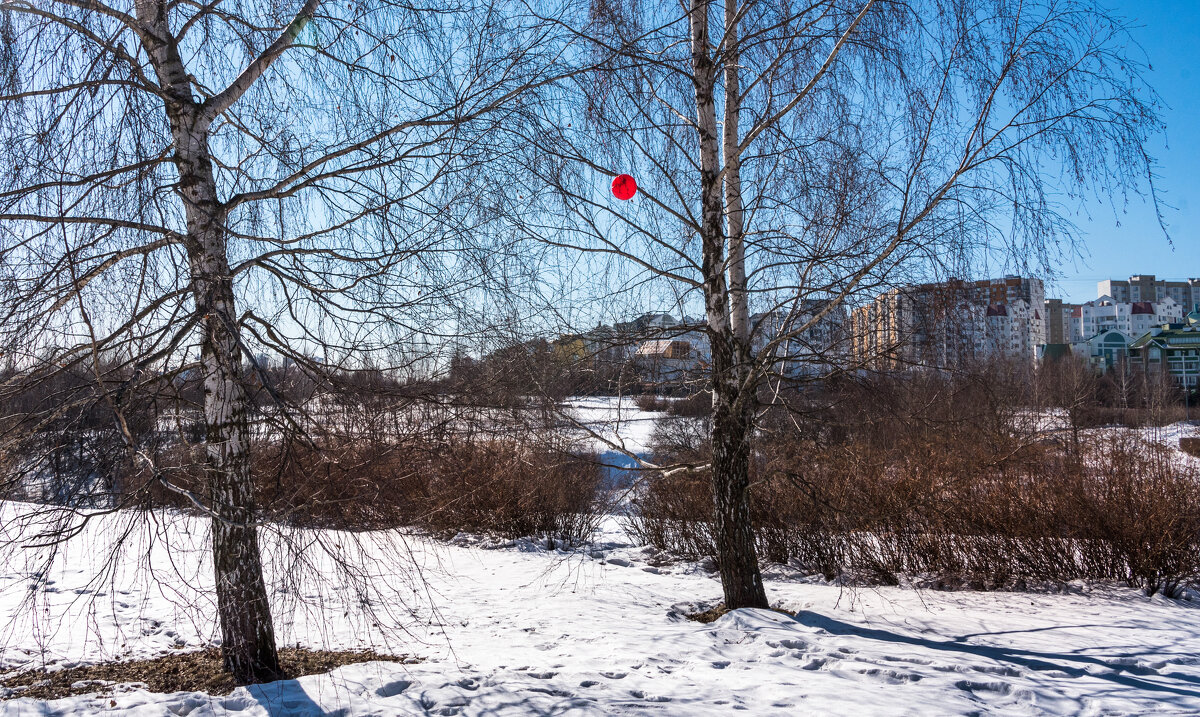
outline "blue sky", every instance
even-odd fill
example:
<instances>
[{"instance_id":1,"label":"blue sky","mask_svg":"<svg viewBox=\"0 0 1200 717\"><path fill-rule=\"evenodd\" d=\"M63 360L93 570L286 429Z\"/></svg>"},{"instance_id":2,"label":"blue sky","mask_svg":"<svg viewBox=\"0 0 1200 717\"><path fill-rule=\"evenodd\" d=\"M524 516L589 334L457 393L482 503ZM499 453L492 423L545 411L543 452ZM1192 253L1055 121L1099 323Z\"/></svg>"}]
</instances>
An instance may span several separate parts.
<instances>
[{"instance_id":1,"label":"blue sky","mask_svg":"<svg viewBox=\"0 0 1200 717\"><path fill-rule=\"evenodd\" d=\"M1105 278L1126 278L1132 274L1150 274L1169 279L1200 277L1200 151L1200 0L1110 0L1112 9L1135 24L1134 36L1153 67L1147 78L1163 100L1166 135L1153 143L1151 151L1160 163L1158 185L1165 203L1172 206L1165 211L1171 244L1158 227L1150 205L1135 198L1124 213L1114 214L1112 207L1096 203L1074 218L1081 231L1083 258L1065 262L1061 267L1062 279L1047 288L1047 296L1082 302L1096 297L1096 282Z\"/></svg>"}]
</instances>

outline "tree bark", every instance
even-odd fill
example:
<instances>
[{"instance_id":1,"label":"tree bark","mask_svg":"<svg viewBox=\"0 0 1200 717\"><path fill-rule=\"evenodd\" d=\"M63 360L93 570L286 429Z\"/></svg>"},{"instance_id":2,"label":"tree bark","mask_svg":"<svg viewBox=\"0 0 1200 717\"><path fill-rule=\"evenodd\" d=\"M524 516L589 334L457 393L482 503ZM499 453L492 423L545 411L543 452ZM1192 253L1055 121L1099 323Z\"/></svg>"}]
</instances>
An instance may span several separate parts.
<instances>
[{"instance_id":1,"label":"tree bark","mask_svg":"<svg viewBox=\"0 0 1200 717\"><path fill-rule=\"evenodd\" d=\"M735 389L739 382L724 378L738 375L731 345L727 342L720 350L714 345L713 356L714 388L711 443L712 460L711 467L714 502L714 530L718 564L726 607L733 609L745 607L765 608L769 606L758 563L750 506L749 468L751 455L755 408L750 396L739 396Z\"/></svg>"},{"instance_id":2,"label":"tree bark","mask_svg":"<svg viewBox=\"0 0 1200 717\"><path fill-rule=\"evenodd\" d=\"M237 683L246 684L273 681L282 678L259 549L248 430L249 398L242 384L242 353L225 232L225 208L219 200L208 139L213 115L194 98L176 38L171 33L165 4L155 0L139 0L136 4L141 40L161 85L174 146L173 158L179 178L176 190L184 205L187 235L183 241L188 255L195 312L202 319L203 333L200 340L204 390L207 495L212 516L212 548L224 664Z\"/></svg>"},{"instance_id":3,"label":"tree bark","mask_svg":"<svg viewBox=\"0 0 1200 717\"><path fill-rule=\"evenodd\" d=\"M188 203L189 253L196 310L203 319L204 332L201 344L201 361L204 377L204 408L206 423L206 469L212 518L212 546L224 665L238 683L246 684L273 681L281 678L270 608L260 559L248 427L249 399L242 382L242 354L224 231L207 152L200 156L180 161L181 184L192 197Z\"/></svg>"},{"instance_id":4,"label":"tree bark","mask_svg":"<svg viewBox=\"0 0 1200 717\"><path fill-rule=\"evenodd\" d=\"M692 0L690 24L700 152L702 208L701 238L707 326L712 352L713 419L710 437L714 502L714 534L726 608L769 607L757 560L750 510L749 469L754 406L750 396L741 394L753 390L745 381L747 342L737 335L745 332L745 324L736 332L730 305L729 285L726 280L724 206L722 195L720 146L717 133L715 97L717 70L709 40L709 0Z\"/></svg>"},{"instance_id":5,"label":"tree bark","mask_svg":"<svg viewBox=\"0 0 1200 717\"><path fill-rule=\"evenodd\" d=\"M724 61L725 89L723 141L726 229L729 247L729 275L732 333L738 345L740 363L749 363L750 323L745 262L745 232L741 178L739 125L740 121L740 64L737 0L725 0L725 39L726 47Z\"/></svg>"},{"instance_id":6,"label":"tree bark","mask_svg":"<svg viewBox=\"0 0 1200 717\"><path fill-rule=\"evenodd\" d=\"M206 469L212 518L212 550L225 667L241 685L282 679L268 597L263 575L256 523L256 509L250 461L248 421L249 400L242 383L242 361L231 282L225 254L209 250L205 241L191 258L197 309L205 317L201 356L204 375L204 407L206 423ZM213 239L223 239L219 234L213 233Z\"/></svg>"}]
</instances>

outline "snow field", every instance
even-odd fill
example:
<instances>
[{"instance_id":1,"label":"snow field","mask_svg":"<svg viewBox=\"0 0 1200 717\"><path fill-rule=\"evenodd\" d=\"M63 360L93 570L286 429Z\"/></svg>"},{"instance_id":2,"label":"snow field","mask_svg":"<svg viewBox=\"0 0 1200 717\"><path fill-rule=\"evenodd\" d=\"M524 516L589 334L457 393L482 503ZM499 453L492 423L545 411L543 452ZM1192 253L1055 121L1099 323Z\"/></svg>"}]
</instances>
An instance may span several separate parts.
<instances>
[{"instance_id":1,"label":"snow field","mask_svg":"<svg viewBox=\"0 0 1200 717\"><path fill-rule=\"evenodd\" d=\"M284 580L278 559L270 561L280 642L330 648L372 647L422 657L421 664L370 663L213 697L201 693L153 694L140 689L42 702L21 698L0 703L0 713L19 715L389 715L668 714L675 715L780 714L1200 714L1200 613L1192 605L1099 585L1064 594L944 593L897 588L851 589L798 579L768 579L768 590L776 604L799 612L793 617L770 611L742 610L704 626L684 619L681 613L716 603L721 592L716 578L693 564L667 562L653 550L630 544L612 518L595 548L580 553L546 552L525 541L489 549L465 540L449 545L417 537L366 535L352 549L349 535L312 533L305 538L359 552L376 591L365 596L334 576L328 559L313 558L315 570L302 580ZM64 665L117 657L141 657L210 644L214 638L203 524L179 515L138 535L107 582L89 580L106 555L96 548L129 517L117 514L94 523L43 579L30 578L31 563L9 555L0 584L0 612L6 625L0 658L8 666L46 661ZM353 608L363 599L395 602L375 606L385 625ZM422 565L427 587L401 569L408 558ZM33 506L7 505L5 525ZM404 624L409 634L385 629L390 617Z\"/></svg>"}]
</instances>

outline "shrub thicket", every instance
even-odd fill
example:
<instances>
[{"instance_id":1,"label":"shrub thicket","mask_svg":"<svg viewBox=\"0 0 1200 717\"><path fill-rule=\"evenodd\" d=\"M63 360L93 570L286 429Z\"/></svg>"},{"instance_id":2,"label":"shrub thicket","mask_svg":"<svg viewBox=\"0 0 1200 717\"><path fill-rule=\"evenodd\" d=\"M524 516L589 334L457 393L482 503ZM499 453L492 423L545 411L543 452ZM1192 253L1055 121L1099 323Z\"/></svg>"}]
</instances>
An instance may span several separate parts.
<instances>
[{"instance_id":1,"label":"shrub thicket","mask_svg":"<svg viewBox=\"0 0 1200 717\"><path fill-rule=\"evenodd\" d=\"M301 526L356 531L416 526L447 537L460 532L484 533L509 538L537 536L572 544L588 539L600 510L600 469L595 459L541 447L535 448L504 440L467 440L437 443L418 441L391 444L354 439L327 439L320 442L284 441L256 443L254 469L258 502L269 520ZM145 471L123 484L130 488L129 503L144 508L169 506L187 510L196 507L179 489L202 494L200 455L183 455L176 451L159 456L157 480Z\"/></svg>"},{"instance_id":2,"label":"shrub thicket","mask_svg":"<svg viewBox=\"0 0 1200 717\"><path fill-rule=\"evenodd\" d=\"M841 394L799 431L785 419L766 422L753 463L752 507L760 555L771 561L796 565L832 578L846 573L881 583L897 583L901 574L934 576L943 584L993 588L1017 586L1028 580L1119 579L1147 590L1175 593L1181 584L1200 575L1200 473L1177 453L1124 431L1085 435L1076 442L1023 433L1006 397L984 383L915 379L910 384L857 387ZM688 557L715 556L710 531L712 504L707 473L701 470L648 476L636 500L635 532L653 546ZM659 431L656 461L705 463L704 427L680 422Z\"/></svg>"}]
</instances>

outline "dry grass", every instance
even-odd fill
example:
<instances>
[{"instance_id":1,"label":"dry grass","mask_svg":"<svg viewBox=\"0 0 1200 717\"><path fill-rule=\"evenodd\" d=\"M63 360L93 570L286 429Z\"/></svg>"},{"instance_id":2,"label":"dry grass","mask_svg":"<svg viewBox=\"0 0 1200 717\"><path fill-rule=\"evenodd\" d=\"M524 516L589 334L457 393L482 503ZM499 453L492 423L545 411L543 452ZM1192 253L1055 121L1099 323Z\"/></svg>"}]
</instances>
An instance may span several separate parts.
<instances>
[{"instance_id":1,"label":"dry grass","mask_svg":"<svg viewBox=\"0 0 1200 717\"><path fill-rule=\"evenodd\" d=\"M708 624L714 622L721 617L730 612L730 611L723 602L711 608L700 612L686 614L685 617L689 620L704 624ZM790 617L795 617L795 613L781 608L773 608L768 609Z\"/></svg>"},{"instance_id":2,"label":"dry grass","mask_svg":"<svg viewBox=\"0 0 1200 717\"><path fill-rule=\"evenodd\" d=\"M136 683L155 693L202 692L212 695L228 695L238 686L224 669L220 649L212 648L203 651L168 654L153 659L102 663L53 671L23 670L0 675L0 699L31 698L43 700L57 699L73 695L111 692L116 685ZM288 679L328 672L342 666L373 661L412 663L415 658L382 654L370 650L356 651L329 651L290 647L279 650L281 666Z\"/></svg>"}]
</instances>

